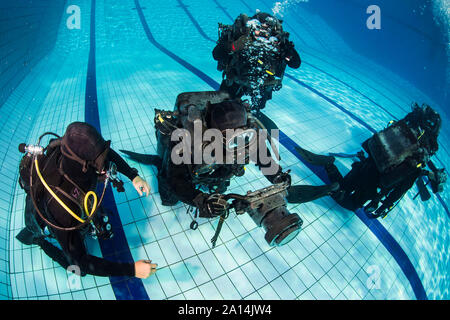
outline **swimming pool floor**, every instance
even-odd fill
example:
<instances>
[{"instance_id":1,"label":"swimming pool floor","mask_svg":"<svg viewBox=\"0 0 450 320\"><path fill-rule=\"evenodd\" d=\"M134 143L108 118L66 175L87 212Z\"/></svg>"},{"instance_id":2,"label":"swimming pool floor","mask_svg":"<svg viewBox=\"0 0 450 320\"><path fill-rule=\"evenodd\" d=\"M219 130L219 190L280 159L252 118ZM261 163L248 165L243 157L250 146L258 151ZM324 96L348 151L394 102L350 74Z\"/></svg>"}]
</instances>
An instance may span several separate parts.
<instances>
[{"instance_id":1,"label":"swimming pool floor","mask_svg":"<svg viewBox=\"0 0 450 320\"><path fill-rule=\"evenodd\" d=\"M418 299L449 299L449 241L448 191L424 203L412 199L417 191L415 187L406 195L399 206L382 221L367 221L358 214L342 209L329 197L301 205L288 205L289 211L298 213L304 221L302 232L290 243L281 247L269 247L264 240L264 232L246 215L227 218L215 249L209 246L217 221L200 220L199 230L189 230L191 219L182 203L170 208L161 205L154 168L129 161L151 183L152 193L148 198L139 198L129 181L125 185L126 193L114 193L114 199L124 232L123 247L116 250L125 257L129 253L134 259L150 259L159 264L158 272L147 280L85 276L77 288L70 285L68 273L51 260L36 246L24 246L14 238L23 227L24 193L17 184L18 166L21 154L16 151L20 142L34 142L45 130L63 134L65 127L73 121L84 121L88 101L98 111L100 131L104 137L112 140L112 148L131 150L142 153L155 153L156 143L153 126L154 109L171 109L179 92L215 90L222 79L211 54L217 34L217 21L229 24L241 12L253 13L256 8L266 11L270 9L270 1L217 1L169 0L159 3L147 0L106 1L75 0L70 3L80 6L83 24L81 30L67 30L63 18L55 47L31 72L0 108L0 126L2 134L0 148L0 210L9 231L6 241L10 249L6 257L0 259L0 297L12 299ZM352 51L320 18L299 7L285 17L285 27L304 61L299 70L288 70L281 90L273 94L264 111L279 127L286 138L280 145L282 168L290 169L294 184L323 184L319 177L299 160L291 148L293 143L319 153L356 151L362 142L394 118L402 118L408 111L412 101L433 103L430 99L404 80ZM241 193L267 186L268 182L254 166L248 166L245 176L233 179L229 192ZM449 162L448 145L449 130L444 122L436 163L439 167ZM100 256L108 253L102 243L90 239L88 246L91 253ZM344 171L350 169L351 159L338 159L338 167ZM93 101L92 91L98 96Z\"/></svg>"}]
</instances>

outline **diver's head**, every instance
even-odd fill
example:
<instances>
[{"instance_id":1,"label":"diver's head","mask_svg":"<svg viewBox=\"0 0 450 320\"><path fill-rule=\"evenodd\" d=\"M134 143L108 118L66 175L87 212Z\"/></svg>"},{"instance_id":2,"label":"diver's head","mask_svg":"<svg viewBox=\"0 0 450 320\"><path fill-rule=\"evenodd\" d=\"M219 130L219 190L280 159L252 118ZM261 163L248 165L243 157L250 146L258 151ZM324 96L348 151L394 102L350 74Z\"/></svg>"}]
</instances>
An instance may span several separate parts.
<instances>
[{"instance_id":1,"label":"diver's head","mask_svg":"<svg viewBox=\"0 0 450 320\"><path fill-rule=\"evenodd\" d=\"M98 131L92 126L83 122L73 122L68 126L64 135L61 141L61 151L66 164L72 167L74 166L81 167L82 172L85 173L90 169L94 169L98 173L103 173L105 165L105 161L110 148L110 141L105 141Z\"/></svg>"},{"instance_id":2,"label":"diver's head","mask_svg":"<svg viewBox=\"0 0 450 320\"><path fill-rule=\"evenodd\" d=\"M424 104L422 105L423 111L423 119L421 125L422 127L432 135L437 137L439 134L441 126L442 121L440 115L433 109L428 105Z\"/></svg>"},{"instance_id":3,"label":"diver's head","mask_svg":"<svg viewBox=\"0 0 450 320\"><path fill-rule=\"evenodd\" d=\"M439 114L427 104L423 104L420 107L416 102L412 106L412 113L408 114L406 118L410 124L412 126L419 130L423 134L427 136L436 137L436 139L438 135L441 127L441 118Z\"/></svg>"},{"instance_id":4,"label":"diver's head","mask_svg":"<svg viewBox=\"0 0 450 320\"><path fill-rule=\"evenodd\" d=\"M246 126L248 117L247 112L244 105L234 100L226 100L219 103L213 104L209 104L208 106L206 118L208 128L212 128L217 129L221 131L228 129L234 129L241 128Z\"/></svg>"},{"instance_id":5,"label":"diver's head","mask_svg":"<svg viewBox=\"0 0 450 320\"><path fill-rule=\"evenodd\" d=\"M416 132L420 146L425 150L429 157L430 156L436 153L438 149L438 144L437 140L441 126L441 119L440 115L427 104L423 104L420 106L416 103L412 103L412 111L403 119L409 127Z\"/></svg>"},{"instance_id":6,"label":"diver's head","mask_svg":"<svg viewBox=\"0 0 450 320\"><path fill-rule=\"evenodd\" d=\"M282 20L278 19L267 13L259 12L247 22L247 27L249 27L252 33L257 37L264 37L268 38L272 36L277 34L282 31Z\"/></svg>"},{"instance_id":7,"label":"diver's head","mask_svg":"<svg viewBox=\"0 0 450 320\"><path fill-rule=\"evenodd\" d=\"M233 153L238 152L249 151L249 147L256 141L256 132L253 127L249 124L249 117L245 106L240 101L232 100L226 100L216 104L210 104L208 107L206 118L208 128L213 129L217 129L222 132L225 151Z\"/></svg>"}]
</instances>

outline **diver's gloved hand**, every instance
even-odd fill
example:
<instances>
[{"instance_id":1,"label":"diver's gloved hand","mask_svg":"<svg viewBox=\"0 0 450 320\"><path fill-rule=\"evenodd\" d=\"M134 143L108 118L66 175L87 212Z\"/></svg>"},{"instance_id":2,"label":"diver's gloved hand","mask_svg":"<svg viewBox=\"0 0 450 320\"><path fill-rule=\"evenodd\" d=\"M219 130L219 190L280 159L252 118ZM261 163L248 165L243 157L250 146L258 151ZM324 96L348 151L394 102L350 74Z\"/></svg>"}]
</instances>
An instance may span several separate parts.
<instances>
[{"instance_id":1,"label":"diver's gloved hand","mask_svg":"<svg viewBox=\"0 0 450 320\"><path fill-rule=\"evenodd\" d=\"M206 201L207 206L209 211L213 216L217 216L225 214L227 209L228 209L229 205L227 201L224 197L224 195L217 193L213 194L211 194Z\"/></svg>"},{"instance_id":2,"label":"diver's gloved hand","mask_svg":"<svg viewBox=\"0 0 450 320\"><path fill-rule=\"evenodd\" d=\"M284 52L288 52L292 50L294 48L294 44L293 42L288 40L283 43L283 48Z\"/></svg>"},{"instance_id":3,"label":"diver's gloved hand","mask_svg":"<svg viewBox=\"0 0 450 320\"><path fill-rule=\"evenodd\" d=\"M151 260L140 260L136 262L135 263L135 277L142 279L145 279L157 272L157 264L153 264Z\"/></svg>"},{"instance_id":4,"label":"diver's gloved hand","mask_svg":"<svg viewBox=\"0 0 450 320\"><path fill-rule=\"evenodd\" d=\"M287 172L282 172L277 176L275 177L274 182L275 183L288 183L290 186L291 184L292 179L290 175L290 170L285 171Z\"/></svg>"},{"instance_id":5,"label":"diver's gloved hand","mask_svg":"<svg viewBox=\"0 0 450 320\"><path fill-rule=\"evenodd\" d=\"M288 183L289 187L291 185L291 181L292 181L290 174L290 170L285 171L287 172L282 172L280 168L279 172L274 175L266 176L269 181L273 184L284 183Z\"/></svg>"},{"instance_id":6,"label":"diver's gloved hand","mask_svg":"<svg viewBox=\"0 0 450 320\"><path fill-rule=\"evenodd\" d=\"M229 205L223 194L215 193L210 195L205 193L201 193L193 201L199 209L199 216L201 217L210 218L218 216L225 214L229 206Z\"/></svg>"},{"instance_id":7,"label":"diver's gloved hand","mask_svg":"<svg viewBox=\"0 0 450 320\"><path fill-rule=\"evenodd\" d=\"M146 181L139 176L136 176L133 180L132 182L134 187L139 194L141 197L145 191L147 197L149 196L150 192L150 187Z\"/></svg>"},{"instance_id":8,"label":"diver's gloved hand","mask_svg":"<svg viewBox=\"0 0 450 320\"><path fill-rule=\"evenodd\" d=\"M294 45L292 41L285 41L282 46L282 53L284 57L285 57L288 62L289 60L289 58L292 57L294 49Z\"/></svg>"}]
</instances>

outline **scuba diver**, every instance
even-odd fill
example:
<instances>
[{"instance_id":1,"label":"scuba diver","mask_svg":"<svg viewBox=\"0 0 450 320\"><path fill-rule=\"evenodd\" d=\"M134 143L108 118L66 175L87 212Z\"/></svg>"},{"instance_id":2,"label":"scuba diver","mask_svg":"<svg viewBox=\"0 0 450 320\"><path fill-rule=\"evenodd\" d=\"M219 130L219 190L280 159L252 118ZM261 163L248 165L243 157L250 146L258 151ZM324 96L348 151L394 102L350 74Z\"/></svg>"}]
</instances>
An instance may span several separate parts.
<instances>
[{"instance_id":1,"label":"scuba diver","mask_svg":"<svg viewBox=\"0 0 450 320\"><path fill-rule=\"evenodd\" d=\"M261 139L263 126L249 111L247 106L240 100L232 99L226 91L207 91L205 92L190 92L179 94L176 101L174 111L155 110L155 125L157 141L157 155L147 155L121 150L135 161L156 166L158 170L158 186L163 206L172 206L181 201L189 205L188 213L195 211L191 229L198 227L195 217L210 218L220 217L216 233L211 241L214 247L220 228L230 209L234 207L236 214L249 213L257 225L266 228L266 241L271 245L282 245L288 242L299 232L302 221L298 215L287 212L285 199L291 182L290 172L283 172L280 166L274 160L266 144L267 138ZM247 194L243 196L235 194L225 194L232 178L243 176L245 172L245 165L251 161L255 162L265 176L274 185ZM336 185L314 188L310 193L304 193L303 202L310 201L329 194L336 189ZM219 137L206 141L195 141L195 126L208 130L217 130ZM212 142L219 142L219 146L213 153L213 159L207 162L204 158L201 162L190 161L195 157L195 148L199 148L201 155L211 148ZM188 150L177 149L176 143L179 139L172 136L180 129L187 131L186 137ZM269 161L263 161L260 153L254 158L250 150L257 146L264 150ZM219 154L231 154L231 161L221 162ZM187 160L179 163L174 160L180 153ZM224 137L225 132L229 130L236 133L230 136ZM238 160L241 155L243 161ZM231 205L228 200L234 201ZM276 151L272 145L272 151Z\"/></svg>"},{"instance_id":2,"label":"scuba diver","mask_svg":"<svg viewBox=\"0 0 450 320\"><path fill-rule=\"evenodd\" d=\"M156 265L147 260L141 260L134 263L124 263L114 262L88 254L84 241L87 235L109 240L113 234L106 209L102 207L102 202L108 183L112 182L119 192L124 192L123 183L116 177L119 171L131 180L134 187L141 196L145 193L149 196L150 188L146 181L139 176L137 170L129 166L110 146L111 141L105 141L95 128L84 122L74 122L68 126L62 138L53 133L44 133L39 139L37 145L20 145L18 150L25 154L20 163L20 186L26 191L25 228L15 237L22 243L28 245L36 244L42 248L47 255L66 269L70 266L78 266L81 276L88 274L99 276L135 276L139 278L146 278L156 272ZM104 183L102 194L99 201L94 191L99 180ZM41 141L47 135L54 136L45 148L40 146ZM63 251L45 239L45 238L55 238Z\"/></svg>"},{"instance_id":3,"label":"scuba diver","mask_svg":"<svg viewBox=\"0 0 450 320\"><path fill-rule=\"evenodd\" d=\"M296 148L297 152L310 164L324 167L330 181L339 183L340 189L331 195L342 207L353 211L362 207L371 218L385 217L398 203L416 181L423 184L422 177L426 176L434 193L441 192L447 178L446 172L442 169L437 169L430 159L438 150L437 138L441 127L441 116L425 103L421 106L414 102L411 112L399 121L391 121L388 127L376 133L361 145L365 152L361 151L354 155L360 160L353 163L351 171L343 177L334 164L334 156L318 155L301 148ZM418 183L419 190L427 190L423 185L421 189ZM289 202L295 203L296 199L288 199ZM427 164L431 171L425 169Z\"/></svg>"},{"instance_id":4,"label":"scuba diver","mask_svg":"<svg viewBox=\"0 0 450 320\"><path fill-rule=\"evenodd\" d=\"M301 58L294 47L293 41L289 41L289 33L284 31L282 27L282 20L276 18L267 13L258 12L254 16L249 18L246 14L241 14L235 21L233 25L227 25L219 24L219 38L213 52L213 57L218 63L217 69L222 72L223 80L219 89L228 92L232 98L240 98L244 95L251 96L251 109L257 111L263 109L267 101L272 98L272 91L277 91L281 89L286 65L294 69L300 68Z\"/></svg>"}]
</instances>

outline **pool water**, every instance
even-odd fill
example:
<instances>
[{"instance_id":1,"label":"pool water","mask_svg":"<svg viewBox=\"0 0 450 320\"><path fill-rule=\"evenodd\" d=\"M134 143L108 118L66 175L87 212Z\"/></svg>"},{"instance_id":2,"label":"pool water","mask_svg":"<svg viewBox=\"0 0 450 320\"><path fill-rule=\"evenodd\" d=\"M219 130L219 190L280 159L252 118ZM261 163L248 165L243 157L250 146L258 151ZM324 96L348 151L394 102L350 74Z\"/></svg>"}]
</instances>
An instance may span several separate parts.
<instances>
[{"instance_id":1,"label":"pool water","mask_svg":"<svg viewBox=\"0 0 450 320\"><path fill-rule=\"evenodd\" d=\"M125 179L125 194L113 191L112 206L118 217L114 222L114 243L90 239L87 243L90 254L124 261L150 259L158 264L158 273L144 280L115 277L108 278L91 276L76 278L46 256L38 246L24 246L14 237L23 227L24 193L17 183L20 154L16 149L20 142L34 143L45 130L61 134L72 121L86 121L97 126L106 139L111 139L113 150L124 149L142 153L156 153L156 142L153 124L154 108L172 110L177 95L182 92L216 90L222 80L211 54L217 38L217 22L229 24L242 12L252 14L257 9L270 13L275 4L268 0L233 0L221 1L169 0L163 1L141 0L71 0L51 9L61 13L52 18L59 27L54 30L54 43L41 42L34 44L36 61L31 60L20 69L28 69L0 105L0 299L449 299L449 189L425 202L415 199L417 188L413 187L385 220L369 220L362 211L352 212L341 208L329 197L304 204L288 205L289 211L298 213L303 220L303 229L295 239L280 247L271 247L264 241L264 232L246 215L231 215L225 222L216 247L212 250L210 242L218 221L201 219L197 230L190 230L191 219L184 204L168 207L162 205L158 191L155 168L128 160L152 186L150 197L140 199L130 182ZM280 127L280 156L283 169L290 169L294 184L323 184L319 174L305 165L294 151L296 144L318 153L339 152L351 153L360 150L361 143L392 120L404 117L413 101L427 102L443 115L439 150L433 160L440 167L448 165L450 131L444 106L388 68L353 50L321 16L306 9L300 0L287 9L283 27L289 32L302 58L302 65L298 70L287 69L281 90L274 93L263 112ZM244 176L233 179L228 192L242 193L269 185L256 166L248 166ZM14 53L7 48L13 45L13 33L20 29L2 13L2 29L11 24L7 41L0 40L2 55L13 61ZM81 29L68 29L66 8L73 4L80 8ZM352 159L339 158L336 164L345 173L351 168ZM24 15L39 15L23 2ZM1 8L5 11L9 7L5 0Z\"/></svg>"}]
</instances>

